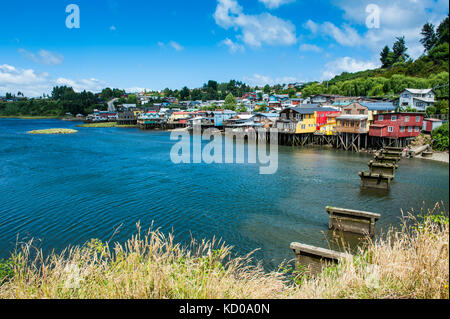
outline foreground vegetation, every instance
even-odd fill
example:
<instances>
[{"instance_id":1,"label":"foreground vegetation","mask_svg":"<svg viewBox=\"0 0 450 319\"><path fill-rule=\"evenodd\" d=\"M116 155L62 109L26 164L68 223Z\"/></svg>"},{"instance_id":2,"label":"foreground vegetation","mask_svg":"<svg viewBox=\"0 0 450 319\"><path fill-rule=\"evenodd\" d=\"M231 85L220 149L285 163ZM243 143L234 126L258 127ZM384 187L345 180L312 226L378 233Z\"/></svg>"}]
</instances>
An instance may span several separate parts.
<instances>
[{"instance_id":1,"label":"foreground vegetation","mask_svg":"<svg viewBox=\"0 0 450 319\"><path fill-rule=\"evenodd\" d=\"M46 135L53 134L71 134L79 132L76 130L70 129L54 128L52 129L46 129L29 131L28 133L31 134L42 134Z\"/></svg>"},{"instance_id":2,"label":"foreground vegetation","mask_svg":"<svg viewBox=\"0 0 450 319\"><path fill-rule=\"evenodd\" d=\"M432 131L433 144L433 148L436 150L444 151L449 149L449 122L445 123L441 126Z\"/></svg>"},{"instance_id":3,"label":"foreground vegetation","mask_svg":"<svg viewBox=\"0 0 450 319\"><path fill-rule=\"evenodd\" d=\"M0 263L0 298L449 298L449 218L437 213L442 211L437 204L433 212L420 220L408 215L400 229L391 228L387 234L374 242L369 241L354 257L349 256L337 266L331 266L316 278L300 275L289 277L283 270L265 273L261 266L251 266L251 255L240 258L232 257L231 248L220 242L212 241L192 242L190 247L184 248L174 242L172 235L166 236L157 230L151 230L142 235L138 225L138 233L123 245L104 243L94 239L82 247L67 248L64 252L45 257L41 251L34 250L31 241L14 253L10 260Z\"/></svg>"}]
</instances>

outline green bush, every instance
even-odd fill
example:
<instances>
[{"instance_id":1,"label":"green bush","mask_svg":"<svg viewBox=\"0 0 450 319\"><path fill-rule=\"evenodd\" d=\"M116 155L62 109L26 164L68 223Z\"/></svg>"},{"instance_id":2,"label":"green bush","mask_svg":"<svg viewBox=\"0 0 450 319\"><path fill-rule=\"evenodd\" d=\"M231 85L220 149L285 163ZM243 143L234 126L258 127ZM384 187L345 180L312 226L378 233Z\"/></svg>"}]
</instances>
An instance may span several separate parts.
<instances>
[{"instance_id":1,"label":"green bush","mask_svg":"<svg viewBox=\"0 0 450 319\"><path fill-rule=\"evenodd\" d=\"M433 142L433 148L436 150L447 150L449 147L449 125L450 124L446 123L432 131L432 136L434 141Z\"/></svg>"}]
</instances>

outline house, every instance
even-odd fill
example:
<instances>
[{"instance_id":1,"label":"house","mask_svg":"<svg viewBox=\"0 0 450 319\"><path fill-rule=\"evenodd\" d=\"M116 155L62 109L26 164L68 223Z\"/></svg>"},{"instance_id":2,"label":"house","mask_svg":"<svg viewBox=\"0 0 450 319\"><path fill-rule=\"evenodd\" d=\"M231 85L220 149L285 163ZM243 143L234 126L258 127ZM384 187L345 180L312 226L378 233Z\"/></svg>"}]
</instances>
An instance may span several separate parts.
<instances>
[{"instance_id":1,"label":"house","mask_svg":"<svg viewBox=\"0 0 450 319\"><path fill-rule=\"evenodd\" d=\"M400 95L398 102L398 106L404 108L408 106L415 109L419 111L425 111L427 107L434 105L435 101L435 92L431 89L410 89L406 88Z\"/></svg>"},{"instance_id":2,"label":"house","mask_svg":"<svg viewBox=\"0 0 450 319\"><path fill-rule=\"evenodd\" d=\"M227 110L222 110L218 111L214 111L213 113L214 117L214 124L216 127L220 127L223 126L224 122L233 117L236 116L237 113L235 111Z\"/></svg>"},{"instance_id":3,"label":"house","mask_svg":"<svg viewBox=\"0 0 450 319\"><path fill-rule=\"evenodd\" d=\"M154 111L147 111L147 112L140 114L137 119L137 124L143 125L154 124L158 124L164 121L164 118L160 116L160 115L158 112Z\"/></svg>"},{"instance_id":4,"label":"house","mask_svg":"<svg viewBox=\"0 0 450 319\"><path fill-rule=\"evenodd\" d=\"M369 130L368 121L368 115L360 114L340 114L336 119L336 127L335 131L338 133L366 134Z\"/></svg>"},{"instance_id":5,"label":"house","mask_svg":"<svg viewBox=\"0 0 450 319\"><path fill-rule=\"evenodd\" d=\"M285 109L280 112L280 118L277 122L276 127L279 129L286 131L295 132L296 134L313 133L320 129L320 124L317 123L325 124L327 121L327 116L330 114L340 112L333 108L319 107L310 107L304 106L302 107L292 107Z\"/></svg>"},{"instance_id":6,"label":"house","mask_svg":"<svg viewBox=\"0 0 450 319\"><path fill-rule=\"evenodd\" d=\"M430 133L435 129L443 125L443 121L439 119L430 118L426 118L425 120L424 118L422 130L425 132Z\"/></svg>"},{"instance_id":7,"label":"house","mask_svg":"<svg viewBox=\"0 0 450 319\"><path fill-rule=\"evenodd\" d=\"M340 116L341 112L334 112L336 113L329 114L327 117L327 121L326 123L319 126L318 134L327 135L333 135L336 131L336 124L337 126L336 118Z\"/></svg>"},{"instance_id":8,"label":"house","mask_svg":"<svg viewBox=\"0 0 450 319\"><path fill-rule=\"evenodd\" d=\"M423 127L423 123L424 117L423 113L415 112L396 112L392 113L387 113L375 115L373 123L370 127L369 135L371 136L392 138L415 137L420 135L421 129Z\"/></svg>"},{"instance_id":9,"label":"house","mask_svg":"<svg viewBox=\"0 0 450 319\"><path fill-rule=\"evenodd\" d=\"M369 125L373 120L375 115L381 112L384 113L389 112L393 112L395 111L395 107L393 103L391 102L357 102L361 105L367 108L368 112L368 117Z\"/></svg>"}]
</instances>

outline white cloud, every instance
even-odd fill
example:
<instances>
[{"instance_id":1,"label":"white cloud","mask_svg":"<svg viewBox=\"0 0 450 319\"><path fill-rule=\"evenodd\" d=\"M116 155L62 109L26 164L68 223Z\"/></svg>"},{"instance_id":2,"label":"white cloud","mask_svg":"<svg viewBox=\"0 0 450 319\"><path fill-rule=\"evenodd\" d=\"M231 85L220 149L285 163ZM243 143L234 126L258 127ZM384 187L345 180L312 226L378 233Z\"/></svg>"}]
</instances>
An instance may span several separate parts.
<instances>
[{"instance_id":1,"label":"white cloud","mask_svg":"<svg viewBox=\"0 0 450 319\"><path fill-rule=\"evenodd\" d=\"M88 91L97 92L101 90L106 86L105 82L102 81L94 78L88 79L74 80L63 78L59 78L55 81L56 85L72 87L76 92L80 92L84 90Z\"/></svg>"},{"instance_id":2,"label":"white cloud","mask_svg":"<svg viewBox=\"0 0 450 319\"><path fill-rule=\"evenodd\" d=\"M323 51L322 48L318 47L317 45L309 44L303 44L300 46L300 50L303 51L307 51L319 53Z\"/></svg>"},{"instance_id":3,"label":"white cloud","mask_svg":"<svg viewBox=\"0 0 450 319\"><path fill-rule=\"evenodd\" d=\"M112 31L116 31L116 27L114 25L110 27L111 32Z\"/></svg>"},{"instance_id":4,"label":"white cloud","mask_svg":"<svg viewBox=\"0 0 450 319\"><path fill-rule=\"evenodd\" d=\"M259 47L264 44L273 45L291 45L297 43L295 27L290 21L289 22L268 13L264 13L256 15L248 15L244 13L242 8L236 0L218 0L218 4L215 11L214 16L216 23L221 27L225 29L233 28L234 30L242 32L238 36L244 43L253 47Z\"/></svg>"},{"instance_id":5,"label":"white cloud","mask_svg":"<svg viewBox=\"0 0 450 319\"><path fill-rule=\"evenodd\" d=\"M41 64L52 65L57 65L62 63L64 59L64 58L61 54L50 52L52 51L45 50L43 49L37 52L36 54L21 48L18 51L18 52L30 59L36 62Z\"/></svg>"},{"instance_id":6,"label":"white cloud","mask_svg":"<svg viewBox=\"0 0 450 319\"><path fill-rule=\"evenodd\" d=\"M249 77L244 77L244 82L245 82L252 86L260 86L258 87L264 86L267 84L272 86L278 84L284 84L296 82L300 82L299 78L293 77L289 77L289 76L278 78L273 78L269 76L265 75L255 74L253 76Z\"/></svg>"},{"instance_id":7,"label":"white cloud","mask_svg":"<svg viewBox=\"0 0 450 319\"><path fill-rule=\"evenodd\" d=\"M314 34L321 34L319 35L330 37L340 44L344 46L355 46L364 44L361 37L356 30L349 25L345 24L340 28L336 27L333 23L329 22L325 22L322 24L318 24L310 20L303 26L310 30Z\"/></svg>"},{"instance_id":8,"label":"white cloud","mask_svg":"<svg viewBox=\"0 0 450 319\"><path fill-rule=\"evenodd\" d=\"M178 43L174 41L172 41L168 44L177 51L181 51L185 48L182 46Z\"/></svg>"},{"instance_id":9,"label":"white cloud","mask_svg":"<svg viewBox=\"0 0 450 319\"><path fill-rule=\"evenodd\" d=\"M245 51L245 47L242 45L238 43L232 41L231 39L227 38L221 42L221 45L224 45L228 47L231 54L232 53L241 52Z\"/></svg>"},{"instance_id":10,"label":"white cloud","mask_svg":"<svg viewBox=\"0 0 450 319\"><path fill-rule=\"evenodd\" d=\"M282 5L294 2L296 0L258 0L261 2L268 8L270 9L274 9L279 7Z\"/></svg>"},{"instance_id":11,"label":"white cloud","mask_svg":"<svg viewBox=\"0 0 450 319\"><path fill-rule=\"evenodd\" d=\"M0 66L0 94L3 95L7 92L16 93L19 91L23 92L27 96L32 97L36 97L40 96L44 93L49 94L53 87L59 85L66 85L74 88L75 91L80 92L84 90L96 92L107 86L106 83L100 80L94 78L88 79L73 80L65 78L60 78L54 79L47 73L38 73L32 69L25 69L17 68L10 65L4 64Z\"/></svg>"},{"instance_id":12,"label":"white cloud","mask_svg":"<svg viewBox=\"0 0 450 319\"><path fill-rule=\"evenodd\" d=\"M449 6L448 1L438 0L377 0L376 4L380 10L380 28L367 28L366 23L367 14L366 9L367 5L373 3L373 0L364 0L360 1L348 0L334 0L333 3L338 7L343 10L347 23L339 27L330 22L319 24L310 20L303 26L314 34L330 37L340 44L346 46L365 46L377 53L386 45L392 46L396 37L405 36L406 42L409 49L408 52L412 58L416 58L423 53L423 47L419 42L421 37L420 32L423 25L428 21L438 25L446 16L449 10ZM357 25L361 27L360 32L350 25Z\"/></svg>"},{"instance_id":13,"label":"white cloud","mask_svg":"<svg viewBox=\"0 0 450 319\"><path fill-rule=\"evenodd\" d=\"M337 75L341 74L343 72L357 72L375 68L378 66L374 62L370 61L362 61L349 57L342 57L330 62L325 65L325 70L322 74L322 79L327 80L332 78Z\"/></svg>"},{"instance_id":14,"label":"white cloud","mask_svg":"<svg viewBox=\"0 0 450 319\"><path fill-rule=\"evenodd\" d=\"M19 69L7 64L2 64L4 65L0 65L0 94L4 95L7 92L15 93L20 91L27 95L32 96L39 96L43 93L48 91L48 84L50 80L48 74L44 73L38 74L34 70L30 69Z\"/></svg>"}]
</instances>

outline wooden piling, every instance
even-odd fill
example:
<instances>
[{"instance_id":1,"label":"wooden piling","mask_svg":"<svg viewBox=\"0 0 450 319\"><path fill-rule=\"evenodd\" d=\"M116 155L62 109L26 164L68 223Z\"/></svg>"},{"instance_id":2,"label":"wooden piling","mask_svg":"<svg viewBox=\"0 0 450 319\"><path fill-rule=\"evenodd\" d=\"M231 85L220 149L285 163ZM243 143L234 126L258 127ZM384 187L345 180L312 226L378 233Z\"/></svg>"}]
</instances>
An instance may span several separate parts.
<instances>
[{"instance_id":1,"label":"wooden piling","mask_svg":"<svg viewBox=\"0 0 450 319\"><path fill-rule=\"evenodd\" d=\"M296 269L298 270L304 268L306 273L313 276L321 273L324 267L332 263L337 263L348 255L344 253L334 251L322 248L303 244L295 242L290 244L290 248L294 251L296 258Z\"/></svg>"},{"instance_id":2,"label":"wooden piling","mask_svg":"<svg viewBox=\"0 0 450 319\"><path fill-rule=\"evenodd\" d=\"M355 210L333 207L327 206L326 209L329 215L329 230L337 230L359 234L366 235L373 237L375 234L375 223L382 215L370 212Z\"/></svg>"}]
</instances>

